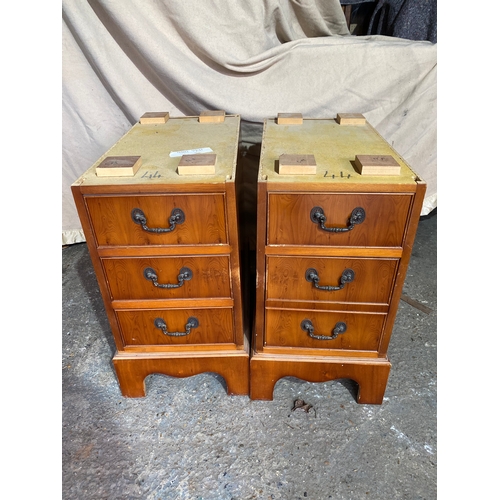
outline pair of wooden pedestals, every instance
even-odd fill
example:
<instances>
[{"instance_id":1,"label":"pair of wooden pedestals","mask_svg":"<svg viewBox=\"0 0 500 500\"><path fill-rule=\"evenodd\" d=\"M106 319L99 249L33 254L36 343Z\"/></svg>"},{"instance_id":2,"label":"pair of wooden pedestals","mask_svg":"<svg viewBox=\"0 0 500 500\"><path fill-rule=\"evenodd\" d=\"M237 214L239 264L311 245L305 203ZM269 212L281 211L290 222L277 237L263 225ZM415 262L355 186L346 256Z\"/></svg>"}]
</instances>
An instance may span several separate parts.
<instances>
[{"instance_id":1,"label":"pair of wooden pedestals","mask_svg":"<svg viewBox=\"0 0 500 500\"><path fill-rule=\"evenodd\" d=\"M225 378L228 394L249 395L251 399L271 400L276 381L290 375L313 383L347 377L358 383L358 403L382 404L390 368L387 352L424 197L425 184L362 116L340 115L335 119L304 119L299 115L282 115L265 121L257 183L256 291L252 328L246 322L248 302L243 300L242 277L248 270L242 269L236 188L240 116L210 111L195 117L172 118L166 113L148 113L71 186L117 349L113 361L123 396L144 397L146 376L156 373L183 378L205 372L215 372ZM375 174L363 172L360 158L383 160ZM388 160L393 170L384 170L383 162ZM252 282L247 293L254 294Z\"/></svg>"}]
</instances>

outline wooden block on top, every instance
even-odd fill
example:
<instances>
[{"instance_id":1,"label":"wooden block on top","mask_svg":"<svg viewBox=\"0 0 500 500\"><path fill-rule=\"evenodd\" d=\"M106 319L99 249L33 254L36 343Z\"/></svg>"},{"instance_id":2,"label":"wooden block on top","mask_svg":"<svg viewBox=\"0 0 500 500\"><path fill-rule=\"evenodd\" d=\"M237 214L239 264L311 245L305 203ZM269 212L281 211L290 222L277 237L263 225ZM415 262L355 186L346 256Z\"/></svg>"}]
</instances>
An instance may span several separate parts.
<instances>
[{"instance_id":1,"label":"wooden block on top","mask_svg":"<svg viewBox=\"0 0 500 500\"><path fill-rule=\"evenodd\" d=\"M142 160L140 156L108 156L96 168L96 176L102 177L106 176L111 177L130 177L135 175L135 174L142 164Z\"/></svg>"},{"instance_id":2,"label":"wooden block on top","mask_svg":"<svg viewBox=\"0 0 500 500\"><path fill-rule=\"evenodd\" d=\"M277 124L282 125L301 125L303 122L303 117L301 113L278 113L277 118Z\"/></svg>"},{"instance_id":3,"label":"wooden block on top","mask_svg":"<svg viewBox=\"0 0 500 500\"><path fill-rule=\"evenodd\" d=\"M146 112L141 116L139 120L140 124L162 124L167 122L169 118L169 112Z\"/></svg>"},{"instance_id":4,"label":"wooden block on top","mask_svg":"<svg viewBox=\"0 0 500 500\"><path fill-rule=\"evenodd\" d=\"M392 155L355 155L355 164L356 168L361 175L399 175L401 167Z\"/></svg>"},{"instance_id":5,"label":"wooden block on top","mask_svg":"<svg viewBox=\"0 0 500 500\"><path fill-rule=\"evenodd\" d=\"M215 174L216 154L193 154L191 155L183 155L180 160L178 166L178 175L200 175Z\"/></svg>"},{"instance_id":6,"label":"wooden block on top","mask_svg":"<svg viewBox=\"0 0 500 500\"><path fill-rule=\"evenodd\" d=\"M281 175L312 175L316 174L316 163L314 155L308 154L282 154L279 158L278 173Z\"/></svg>"},{"instance_id":7,"label":"wooden block on top","mask_svg":"<svg viewBox=\"0 0 500 500\"><path fill-rule=\"evenodd\" d=\"M223 110L213 110L209 111L204 111L200 113L199 120L200 123L219 123L224 122L225 118L225 111Z\"/></svg>"},{"instance_id":8,"label":"wooden block on top","mask_svg":"<svg viewBox=\"0 0 500 500\"><path fill-rule=\"evenodd\" d=\"M340 125L365 125L366 121L365 117L359 113L338 113L336 120Z\"/></svg>"}]
</instances>

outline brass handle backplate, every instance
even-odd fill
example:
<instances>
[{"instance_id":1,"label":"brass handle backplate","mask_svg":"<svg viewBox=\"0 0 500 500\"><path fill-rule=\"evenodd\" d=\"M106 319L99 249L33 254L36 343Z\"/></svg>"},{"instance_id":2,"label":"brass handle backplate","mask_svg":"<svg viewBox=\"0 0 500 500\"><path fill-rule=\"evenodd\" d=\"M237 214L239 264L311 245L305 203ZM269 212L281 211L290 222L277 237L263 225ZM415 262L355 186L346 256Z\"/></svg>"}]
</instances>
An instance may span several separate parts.
<instances>
[{"instance_id":1,"label":"brass handle backplate","mask_svg":"<svg viewBox=\"0 0 500 500\"><path fill-rule=\"evenodd\" d=\"M350 283L355 279L355 274L353 270L348 268L343 271L341 276L339 280L339 285L335 286L331 285L331 286L326 285L322 286L318 285L320 278L316 269L312 268L308 268L306 272L305 277L306 281L312 282L314 287L320 290L329 291L334 291L343 289L346 283Z\"/></svg>"},{"instance_id":2,"label":"brass handle backplate","mask_svg":"<svg viewBox=\"0 0 500 500\"><path fill-rule=\"evenodd\" d=\"M310 319L304 319L301 323L300 327L309 334L310 337L319 340L333 340L337 338L339 334L345 333L347 329L346 323L342 322L337 322L332 331L331 335L328 336L324 335L318 335L314 334L314 327Z\"/></svg>"},{"instance_id":3,"label":"brass handle backplate","mask_svg":"<svg viewBox=\"0 0 500 500\"><path fill-rule=\"evenodd\" d=\"M156 318L154 322L155 327L162 330L163 334L170 336L174 336L178 337L182 336L186 336L190 334L192 329L199 327L199 320L195 317L189 317L185 326L185 332L169 332L167 325L163 318Z\"/></svg>"},{"instance_id":4,"label":"brass handle backplate","mask_svg":"<svg viewBox=\"0 0 500 500\"><path fill-rule=\"evenodd\" d=\"M318 224L322 230L335 233L351 231L357 224L361 224L365 219L366 214L364 209L360 207L354 208L348 221L348 226L343 228L335 227L325 227L326 217L324 211L321 207L314 207L310 213L310 217L313 223Z\"/></svg>"},{"instance_id":5,"label":"brass handle backplate","mask_svg":"<svg viewBox=\"0 0 500 500\"><path fill-rule=\"evenodd\" d=\"M147 226L147 219L143 211L138 208L134 208L131 213L131 216L134 223L141 225L143 230L152 233L156 233L158 234L171 232L175 229L178 224L182 224L185 220L185 215L183 211L179 208L174 208L171 213L168 223L169 223L169 228L151 228Z\"/></svg>"},{"instance_id":6,"label":"brass handle backplate","mask_svg":"<svg viewBox=\"0 0 500 500\"><path fill-rule=\"evenodd\" d=\"M151 268L146 268L143 273L144 278L152 282L155 287L169 289L182 287L185 281L191 280L193 275L192 271L186 267L181 268L177 277L179 283L171 284L169 283L165 284L161 284L158 282L158 278L157 274L155 270Z\"/></svg>"}]
</instances>

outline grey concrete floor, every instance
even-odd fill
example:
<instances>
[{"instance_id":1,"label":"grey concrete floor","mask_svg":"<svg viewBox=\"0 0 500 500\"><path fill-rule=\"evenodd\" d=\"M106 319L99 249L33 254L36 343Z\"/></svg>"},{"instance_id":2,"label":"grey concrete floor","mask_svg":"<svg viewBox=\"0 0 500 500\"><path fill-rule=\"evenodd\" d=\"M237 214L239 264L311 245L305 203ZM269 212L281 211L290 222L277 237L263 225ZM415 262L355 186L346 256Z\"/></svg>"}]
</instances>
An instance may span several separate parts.
<instances>
[{"instance_id":1,"label":"grey concrete floor","mask_svg":"<svg viewBox=\"0 0 500 500\"><path fill-rule=\"evenodd\" d=\"M121 396L111 361L114 345L86 244L72 245L62 249L63 279L62 386L62 499L113 499L187 499L191 500L302 499L437 499L437 349L436 345L437 313L437 213L421 218L403 292L407 301L401 300L389 350L392 368L382 406L356 404L354 382L343 380L314 384L290 378L281 379L275 386L273 402L252 401L246 396L229 397L226 393L224 379L209 373L183 379L153 374L146 379L146 398L130 399ZM290 411L298 398L314 406L311 411Z\"/></svg>"}]
</instances>

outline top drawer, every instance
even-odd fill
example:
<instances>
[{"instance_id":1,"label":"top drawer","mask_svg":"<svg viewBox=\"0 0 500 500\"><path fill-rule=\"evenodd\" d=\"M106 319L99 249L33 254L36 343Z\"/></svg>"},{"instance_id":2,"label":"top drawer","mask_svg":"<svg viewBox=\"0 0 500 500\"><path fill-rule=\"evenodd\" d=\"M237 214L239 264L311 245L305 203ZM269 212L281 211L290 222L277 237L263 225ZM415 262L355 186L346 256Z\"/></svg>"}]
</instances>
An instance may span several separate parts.
<instances>
[{"instance_id":1,"label":"top drawer","mask_svg":"<svg viewBox=\"0 0 500 500\"><path fill-rule=\"evenodd\" d=\"M177 245L222 244L227 243L224 203L224 193L216 194L159 195L137 196L86 196L86 202L98 246L143 245Z\"/></svg>"},{"instance_id":2,"label":"top drawer","mask_svg":"<svg viewBox=\"0 0 500 500\"><path fill-rule=\"evenodd\" d=\"M409 211L412 199L412 194L334 193L316 193L300 194L286 193L284 194L269 194L268 244L293 245L358 246L398 247L402 246Z\"/></svg>"}]
</instances>

